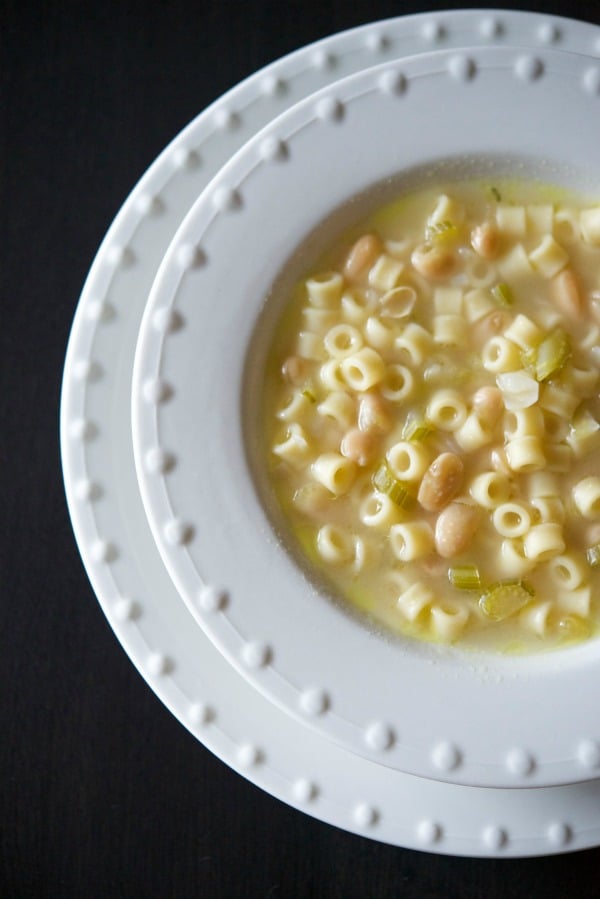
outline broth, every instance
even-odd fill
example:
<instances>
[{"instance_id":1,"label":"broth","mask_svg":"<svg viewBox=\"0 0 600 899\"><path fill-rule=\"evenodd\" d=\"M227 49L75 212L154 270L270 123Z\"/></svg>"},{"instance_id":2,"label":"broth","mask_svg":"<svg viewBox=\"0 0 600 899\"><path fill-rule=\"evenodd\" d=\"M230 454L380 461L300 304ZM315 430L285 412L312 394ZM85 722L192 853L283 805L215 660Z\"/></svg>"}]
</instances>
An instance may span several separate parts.
<instances>
[{"instance_id":1,"label":"broth","mask_svg":"<svg viewBox=\"0 0 600 899\"><path fill-rule=\"evenodd\" d=\"M458 182L407 194L371 215L324 254L317 269L298 285L282 317L267 363L264 404L269 480L296 543L337 594L387 629L420 639L508 651L531 651L585 640L596 631L600 615L600 480L597 461L600 444L600 208L558 189L531 183Z\"/></svg>"}]
</instances>

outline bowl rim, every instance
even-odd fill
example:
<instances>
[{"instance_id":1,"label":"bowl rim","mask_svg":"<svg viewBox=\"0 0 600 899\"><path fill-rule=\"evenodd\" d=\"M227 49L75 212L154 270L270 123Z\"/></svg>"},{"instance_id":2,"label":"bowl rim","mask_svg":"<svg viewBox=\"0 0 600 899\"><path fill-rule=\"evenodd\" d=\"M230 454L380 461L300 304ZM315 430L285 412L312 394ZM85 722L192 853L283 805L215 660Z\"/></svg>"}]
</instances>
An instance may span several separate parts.
<instances>
[{"instance_id":1,"label":"bowl rim","mask_svg":"<svg viewBox=\"0 0 600 899\"><path fill-rule=\"evenodd\" d=\"M134 445L139 485L156 544L182 598L211 639L244 676L279 705L352 751L406 772L453 782L492 786L543 785L588 779L580 748L594 740L597 726L590 680L599 662L597 644L519 660L486 656L484 665L451 650L403 644L401 652L319 599L275 540L249 477L241 416L225 417L217 409L240 410L246 350L275 269L263 259L249 267L249 248L260 257L256 228L270 213L275 218L266 240L271 258L283 259L325 214L368 186L418 161L440 162L440 154L422 139L378 157L358 138L381 123L381 110L388 111L386 139L400 136L407 120L425 125L422 93L435 106L437 134L445 132L450 158L538 160L551 175L564 181L596 171L591 152L600 130L589 110L598 101L595 59L555 50L526 51L513 47L472 47L421 55L351 75L293 107L271 123L236 154L204 190L174 238L159 271L144 314L135 360L132 409ZM293 172L297 187L285 194L296 215L293 231L282 229L275 215L277 194ZM542 125L565 92L569 103L560 102L561 123L550 161ZM229 377L219 384L218 340L227 336L230 348ZM246 239L246 254L236 274L224 246L239 245ZM301 208L308 184L326 189L318 204ZM353 148L337 171L323 171L336 160L342 138ZM460 98L461 144L447 128ZM167 311L181 326L170 331L155 327ZM545 712L548 694L561 722L561 734ZM196 459L199 450L210 475L202 488ZM449 677L460 700L455 708L448 690ZM410 694L398 693L395 683L411 683ZM194 408L202 408L202 427L194 425ZM568 137L580 123L576 149ZM208 312L197 299L203 295L212 299ZM492 126L500 130L500 144L489 136ZM475 116L480 127L476 135L468 126ZM320 165L314 166L315 133ZM339 652L331 658L332 638ZM227 291L237 296L233 309ZM263 590L267 566L269 591ZM491 88L497 107L489 104Z\"/></svg>"}]
</instances>

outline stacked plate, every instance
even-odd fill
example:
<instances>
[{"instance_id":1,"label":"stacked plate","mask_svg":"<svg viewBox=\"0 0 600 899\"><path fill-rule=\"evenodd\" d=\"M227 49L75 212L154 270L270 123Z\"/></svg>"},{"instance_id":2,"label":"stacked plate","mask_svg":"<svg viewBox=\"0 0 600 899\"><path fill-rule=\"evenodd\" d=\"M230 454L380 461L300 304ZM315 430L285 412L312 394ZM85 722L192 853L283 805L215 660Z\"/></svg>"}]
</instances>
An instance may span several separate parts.
<instances>
[{"instance_id":1,"label":"stacked plate","mask_svg":"<svg viewBox=\"0 0 600 899\"><path fill-rule=\"evenodd\" d=\"M594 688L600 666L597 641L558 653L527 658L481 657L385 640L316 594L274 533L252 478L252 423L256 406L254 352L260 355L264 299L298 246L349 199L405 171L465 173L481 165L500 175L520 172L597 191L600 177L594 153L600 139L600 27L523 13L463 11L401 18L363 27L308 47L254 75L203 112L158 158L125 203L100 248L79 303L66 359L61 422L64 472L74 530L90 579L116 635L154 691L191 732L224 761L270 793L327 822L389 843L458 855L537 855L600 844L600 724Z\"/></svg>"}]
</instances>

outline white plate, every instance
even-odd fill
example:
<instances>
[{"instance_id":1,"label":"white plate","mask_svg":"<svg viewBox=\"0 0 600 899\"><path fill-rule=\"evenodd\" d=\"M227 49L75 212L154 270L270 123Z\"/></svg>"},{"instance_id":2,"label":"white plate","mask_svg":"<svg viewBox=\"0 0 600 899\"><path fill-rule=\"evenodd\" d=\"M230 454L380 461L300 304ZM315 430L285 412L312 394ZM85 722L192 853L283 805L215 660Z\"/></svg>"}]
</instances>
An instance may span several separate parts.
<instances>
[{"instance_id":1,"label":"white plate","mask_svg":"<svg viewBox=\"0 0 600 899\"><path fill-rule=\"evenodd\" d=\"M264 358L281 303L340 223L319 225L356 195L422 168L429 183L460 173L503 178L517 171L599 194L600 97L596 90L597 67L589 57L548 50L525 54L522 49L492 47L424 54L351 75L291 108L245 145L203 192L176 235L161 266L145 312L137 347L133 391L134 446L140 488L157 546L182 598L215 644L265 694L339 744L391 767L417 775L485 786L546 785L590 778L581 756L600 733L595 685L600 672L600 645L596 640L570 650L520 658L471 653L377 634L336 604L324 600L271 529L248 467L255 467L257 483L265 479L257 432ZM285 265L320 225L323 241ZM346 215L363 217L361 202ZM265 307L265 301L279 277L280 286ZM180 325L165 332L166 317Z\"/></svg>"},{"instance_id":2,"label":"white plate","mask_svg":"<svg viewBox=\"0 0 600 899\"><path fill-rule=\"evenodd\" d=\"M390 843L458 855L533 855L582 848L600 843L600 782L532 791L469 788L447 785L401 774L341 750L282 713L241 678L194 625L157 556L137 488L132 452L129 400L134 348L145 301L159 262L194 195L236 148L270 118L271 99L259 100L267 75L259 73L203 114L158 159L125 204L101 248L90 273L77 312L66 361L61 418L61 440L68 500L80 551L98 598L119 640L147 682L178 719L222 760L276 797L340 827ZM538 35L560 34L564 43L586 49L598 39L599 30L579 23L515 13L461 13L415 17L367 27L328 40L318 49L358 68L369 63L372 43L382 30L393 35L395 46L414 46L422 32L437 33L445 26L450 44L456 20L460 43L476 38L492 19L536 42ZM316 48L309 48L270 67L267 82L286 81L289 101L301 97ZM228 111L240 115L237 132L214 133L213 120L229 121ZM599 749L591 745L584 759L592 771L600 766ZM194 162L201 150L203 169L186 167ZM321 86L333 76L319 75Z\"/></svg>"}]
</instances>

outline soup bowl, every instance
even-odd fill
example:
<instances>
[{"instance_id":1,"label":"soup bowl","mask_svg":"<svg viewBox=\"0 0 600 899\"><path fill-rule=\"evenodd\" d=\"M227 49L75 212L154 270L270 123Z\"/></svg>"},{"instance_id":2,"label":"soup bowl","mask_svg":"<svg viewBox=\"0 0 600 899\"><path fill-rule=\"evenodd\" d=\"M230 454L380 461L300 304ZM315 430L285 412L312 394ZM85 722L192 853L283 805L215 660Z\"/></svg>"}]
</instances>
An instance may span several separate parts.
<instances>
[{"instance_id":1,"label":"soup bowl","mask_svg":"<svg viewBox=\"0 0 600 899\"><path fill-rule=\"evenodd\" d=\"M376 628L338 599L295 550L269 486L261 409L266 358L291 289L342 231L399 192L462 178L516 178L549 182L596 197L600 186L596 149L600 136L600 66L589 57L547 50L534 53L513 47L477 48L423 55L370 69L335 83L277 118L236 154L201 194L173 240L158 273L145 312L136 352L132 409L134 445L139 486L157 547L183 601L220 651L259 691L332 741L388 767L434 779L483 786L539 786L593 779L600 763L600 726L594 686L600 664L600 651L596 639L547 654L508 656L420 642Z\"/></svg>"}]
</instances>

